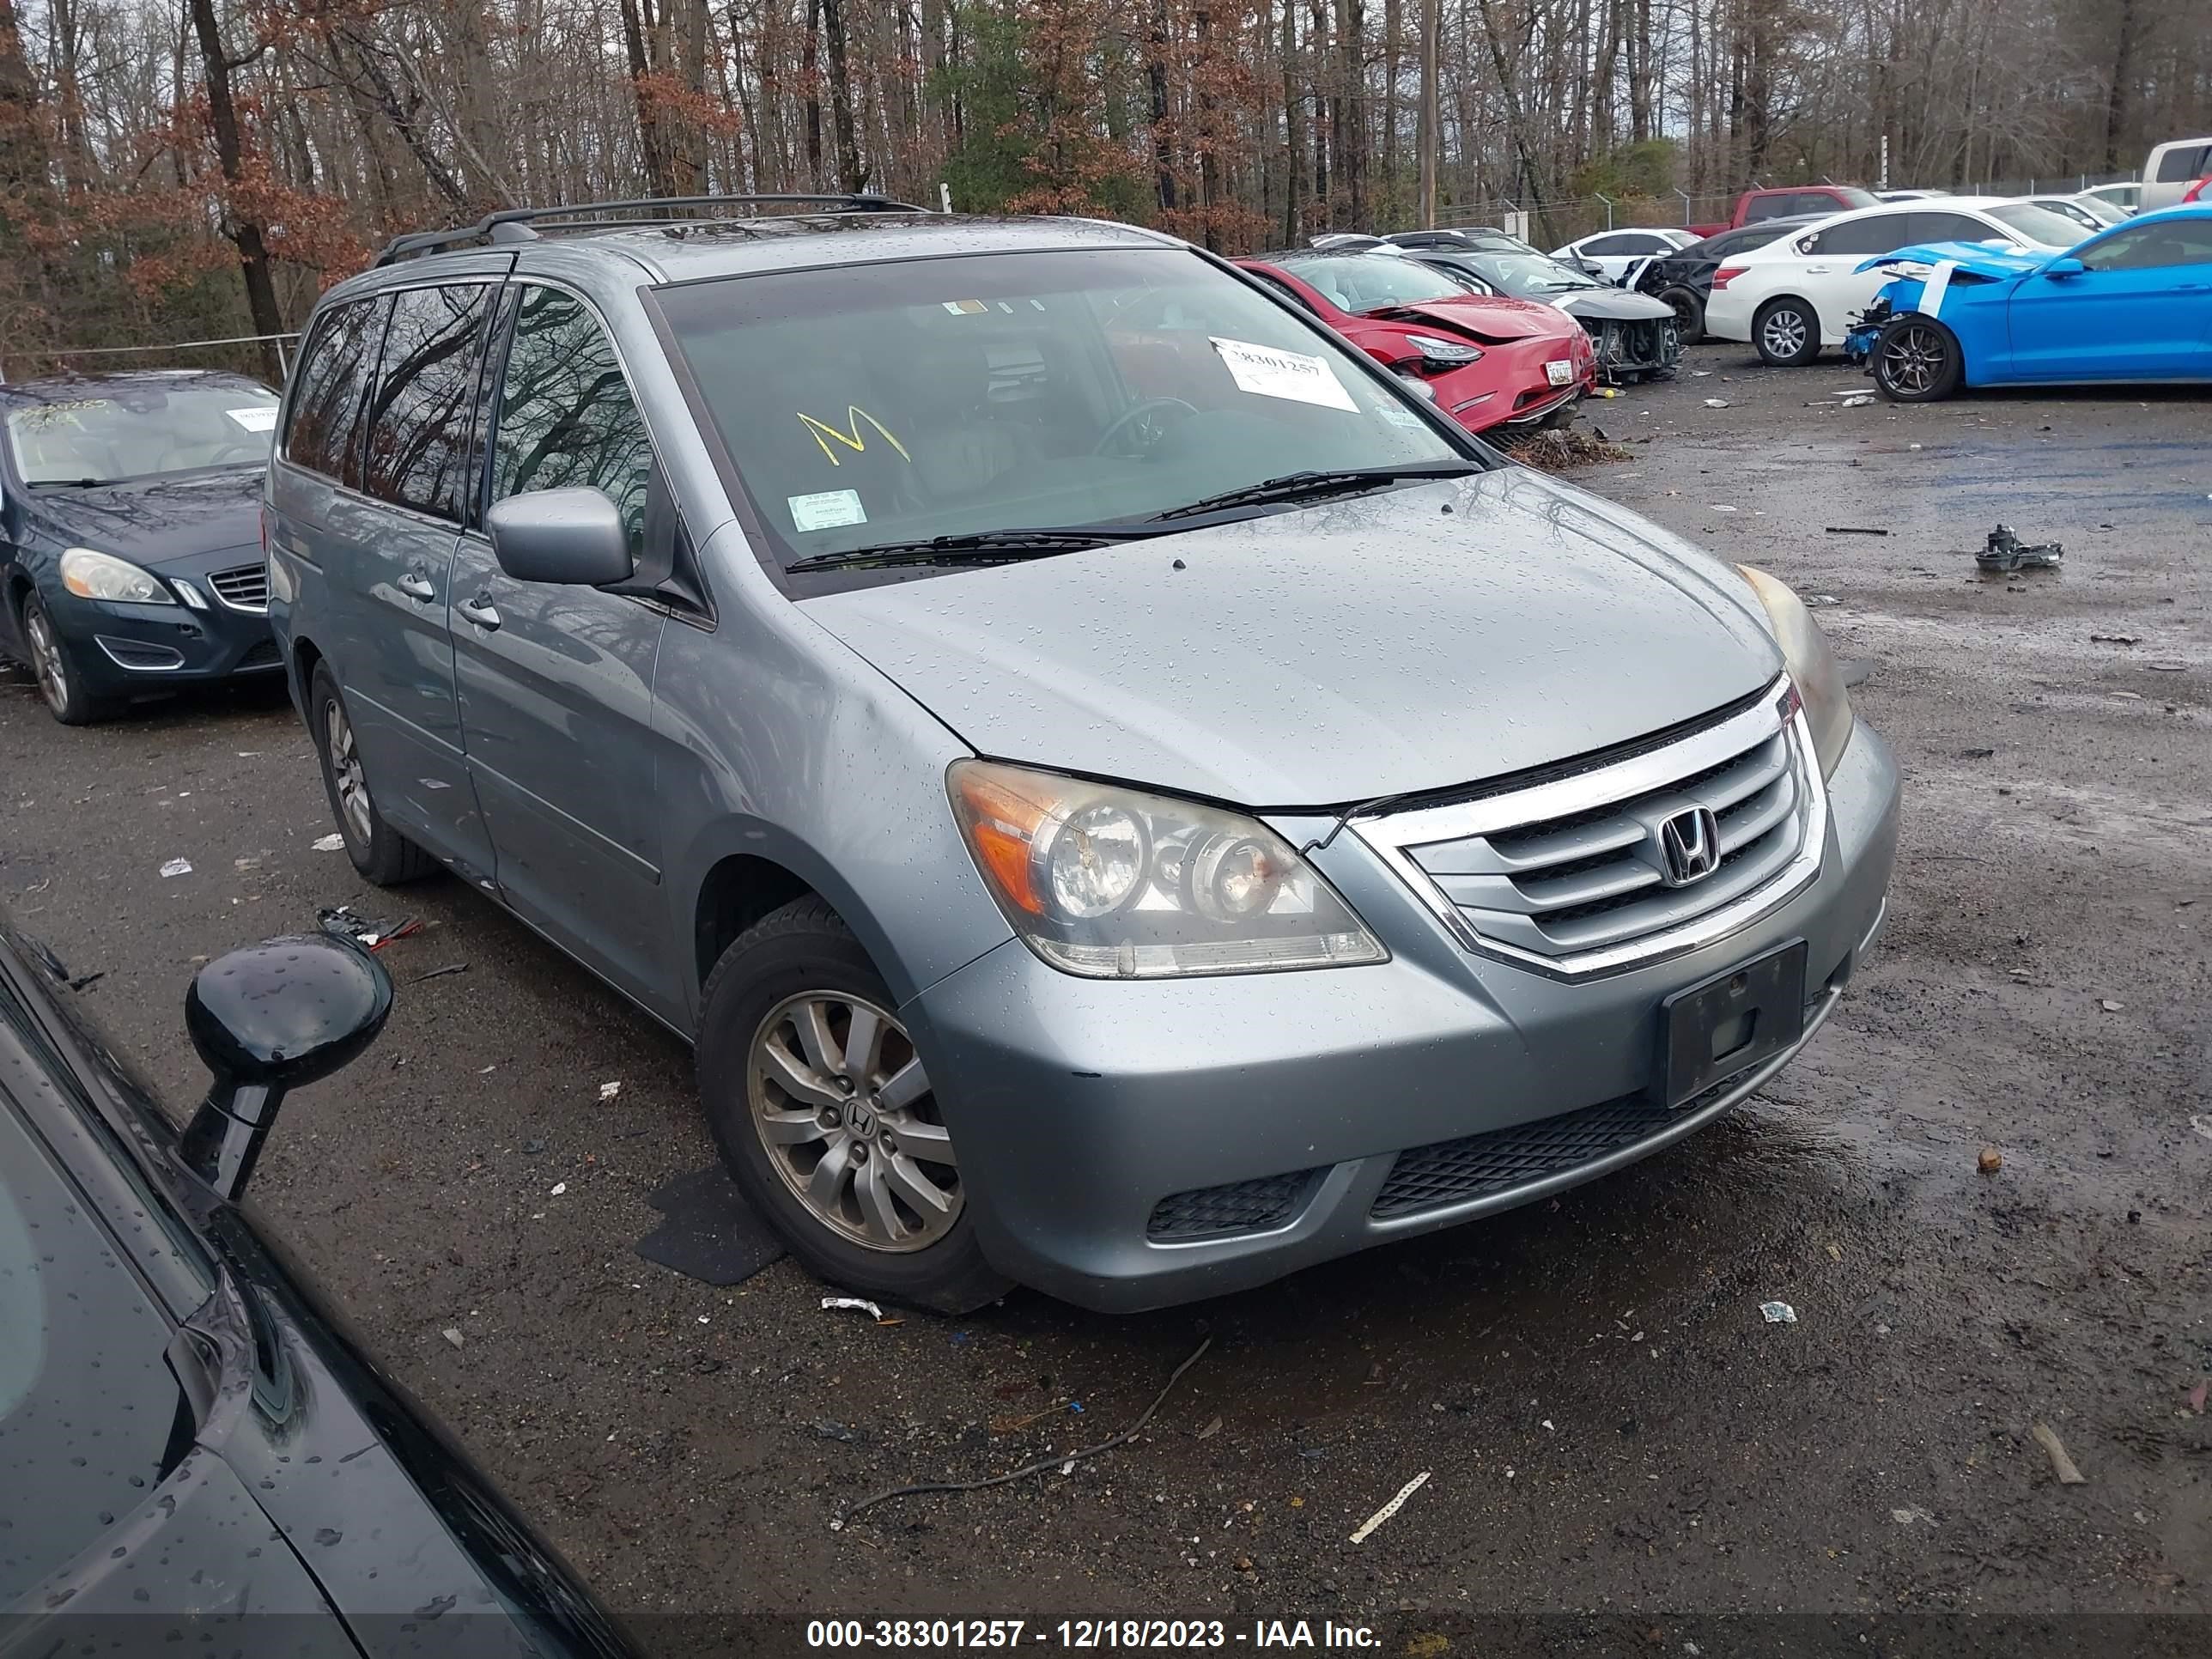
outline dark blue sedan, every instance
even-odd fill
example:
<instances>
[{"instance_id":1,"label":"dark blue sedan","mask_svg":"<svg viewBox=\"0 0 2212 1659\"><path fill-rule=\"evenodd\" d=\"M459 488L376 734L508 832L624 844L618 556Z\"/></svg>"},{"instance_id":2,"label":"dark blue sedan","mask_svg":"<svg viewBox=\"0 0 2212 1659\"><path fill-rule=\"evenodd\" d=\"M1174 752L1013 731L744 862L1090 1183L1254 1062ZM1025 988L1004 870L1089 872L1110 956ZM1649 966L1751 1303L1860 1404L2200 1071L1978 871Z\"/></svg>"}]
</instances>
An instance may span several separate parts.
<instances>
[{"instance_id":1,"label":"dark blue sedan","mask_svg":"<svg viewBox=\"0 0 2212 1659\"><path fill-rule=\"evenodd\" d=\"M112 714L137 696L238 676L282 672L269 624L266 565L259 533L259 491L280 401L265 386L240 374L185 371L57 376L0 386L0 649L30 665L48 708L64 724L84 725Z\"/></svg>"}]
</instances>

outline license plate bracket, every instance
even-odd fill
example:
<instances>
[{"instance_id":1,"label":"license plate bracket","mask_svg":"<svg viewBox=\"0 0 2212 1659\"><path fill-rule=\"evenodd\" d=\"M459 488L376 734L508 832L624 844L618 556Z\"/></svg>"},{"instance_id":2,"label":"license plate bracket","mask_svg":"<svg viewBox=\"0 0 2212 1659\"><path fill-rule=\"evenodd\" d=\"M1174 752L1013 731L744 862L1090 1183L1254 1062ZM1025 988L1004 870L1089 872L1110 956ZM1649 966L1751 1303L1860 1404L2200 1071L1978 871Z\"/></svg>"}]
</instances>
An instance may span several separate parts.
<instances>
[{"instance_id":1,"label":"license plate bracket","mask_svg":"<svg viewBox=\"0 0 2212 1659\"><path fill-rule=\"evenodd\" d=\"M1572 365L1569 360L1551 360L1545 364L1549 384L1554 386L1562 386L1570 383L1572 378Z\"/></svg>"},{"instance_id":2,"label":"license plate bracket","mask_svg":"<svg viewBox=\"0 0 2212 1659\"><path fill-rule=\"evenodd\" d=\"M1666 1105L1671 1109L1688 1102L1722 1079L1752 1066L1794 1045L1803 1036L1807 942L1793 941L1667 997L1661 1005Z\"/></svg>"}]
</instances>

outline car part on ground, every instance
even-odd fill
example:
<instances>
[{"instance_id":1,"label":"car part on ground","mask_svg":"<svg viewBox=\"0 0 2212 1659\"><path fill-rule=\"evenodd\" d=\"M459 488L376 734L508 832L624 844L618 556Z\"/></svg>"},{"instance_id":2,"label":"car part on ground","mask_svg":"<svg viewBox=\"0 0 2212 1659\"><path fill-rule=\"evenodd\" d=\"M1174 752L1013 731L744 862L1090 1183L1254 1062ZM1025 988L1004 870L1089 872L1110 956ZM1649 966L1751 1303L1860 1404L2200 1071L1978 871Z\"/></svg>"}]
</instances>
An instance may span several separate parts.
<instances>
[{"instance_id":1,"label":"car part on ground","mask_svg":"<svg viewBox=\"0 0 2212 1659\"><path fill-rule=\"evenodd\" d=\"M2056 566L2063 557L2063 547L2060 543L2022 544L2010 527L1999 523L1988 536L1984 549L1974 555L1978 568L1994 573L2008 573L2026 568L2049 568Z\"/></svg>"},{"instance_id":2,"label":"car part on ground","mask_svg":"<svg viewBox=\"0 0 2212 1659\"><path fill-rule=\"evenodd\" d=\"M0 923L0 1279L11 1283L9 1335L34 1363L0 1399L0 1431L9 1449L9 1480L0 1484L0 1610L14 1638L41 1652L114 1645L116 1630L161 1628L168 1642L209 1641L242 1616L284 1631L288 1648L330 1658L389 1650L388 1633L439 1625L472 1654L628 1659L635 1650L589 1590L430 1418L368 1357L240 1200L287 1091L331 1075L373 1042L392 1006L383 967L351 945L325 937L278 939L221 956L193 978L185 1024L213 1080L182 1134L111 1057L67 990L32 965L40 956Z\"/></svg>"},{"instance_id":3,"label":"car part on ground","mask_svg":"<svg viewBox=\"0 0 2212 1659\"><path fill-rule=\"evenodd\" d=\"M1878 736L1854 722L1802 611L1652 526L1497 457L1466 434L1475 399L1496 399L1504 423L1568 420L1595 367L1589 334L1557 307L1468 295L1401 252L1293 253L1238 276L1174 239L1106 222L828 212L702 236L594 224L588 209L533 237L340 283L312 319L269 487L273 615L359 868L382 870L379 827L465 878L696 1044L702 1097L725 1163L804 1264L878 1302L968 1308L1018 1280L1101 1309L1151 1307L1265 1281L1305 1264L1529 1201L1657 1150L1732 1109L1819 1026L1880 928L1897 831L1897 769ZM387 458L427 453L410 422L457 399L479 410L481 467L378 478Z\"/></svg>"}]
</instances>

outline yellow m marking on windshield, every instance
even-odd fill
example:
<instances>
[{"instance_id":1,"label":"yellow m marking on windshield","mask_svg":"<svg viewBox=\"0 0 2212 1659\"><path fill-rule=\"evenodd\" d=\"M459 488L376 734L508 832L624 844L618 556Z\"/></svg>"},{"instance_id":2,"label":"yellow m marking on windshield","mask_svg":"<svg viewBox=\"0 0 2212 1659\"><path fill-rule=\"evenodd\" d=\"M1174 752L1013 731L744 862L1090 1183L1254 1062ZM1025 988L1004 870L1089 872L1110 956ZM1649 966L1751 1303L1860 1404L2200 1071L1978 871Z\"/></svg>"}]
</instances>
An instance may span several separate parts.
<instances>
[{"instance_id":1,"label":"yellow m marking on windshield","mask_svg":"<svg viewBox=\"0 0 2212 1659\"><path fill-rule=\"evenodd\" d=\"M876 417L857 406L848 406L848 428L843 429L800 411L796 416L834 466L842 463L830 447L830 440L857 453L866 453L866 445L860 429L863 421L872 427L885 442L911 465L911 457L896 436Z\"/></svg>"}]
</instances>

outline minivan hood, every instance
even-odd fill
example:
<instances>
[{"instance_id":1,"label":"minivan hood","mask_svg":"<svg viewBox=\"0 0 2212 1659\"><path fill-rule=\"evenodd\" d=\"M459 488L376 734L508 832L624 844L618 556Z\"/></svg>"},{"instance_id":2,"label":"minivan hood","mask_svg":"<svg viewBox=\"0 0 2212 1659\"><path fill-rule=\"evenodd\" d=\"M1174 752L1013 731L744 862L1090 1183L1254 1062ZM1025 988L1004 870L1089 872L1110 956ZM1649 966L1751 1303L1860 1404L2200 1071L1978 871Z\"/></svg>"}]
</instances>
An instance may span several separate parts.
<instances>
[{"instance_id":1,"label":"minivan hood","mask_svg":"<svg viewBox=\"0 0 2212 1659\"><path fill-rule=\"evenodd\" d=\"M150 481L76 489L46 488L27 492L27 510L43 531L55 539L107 552L154 570L191 562L211 552L258 545L262 470L240 468Z\"/></svg>"},{"instance_id":2,"label":"minivan hood","mask_svg":"<svg viewBox=\"0 0 2212 1659\"><path fill-rule=\"evenodd\" d=\"M1749 589L1724 566L1608 503L1516 466L1079 554L837 592L805 601L800 608L985 755L1259 807L1320 806L1444 788L1517 772L1648 734L1717 708L1770 684L1782 663Z\"/></svg>"}]
</instances>

